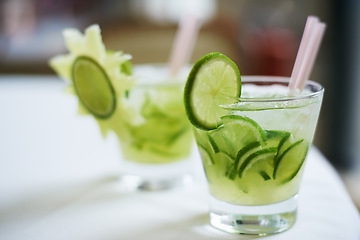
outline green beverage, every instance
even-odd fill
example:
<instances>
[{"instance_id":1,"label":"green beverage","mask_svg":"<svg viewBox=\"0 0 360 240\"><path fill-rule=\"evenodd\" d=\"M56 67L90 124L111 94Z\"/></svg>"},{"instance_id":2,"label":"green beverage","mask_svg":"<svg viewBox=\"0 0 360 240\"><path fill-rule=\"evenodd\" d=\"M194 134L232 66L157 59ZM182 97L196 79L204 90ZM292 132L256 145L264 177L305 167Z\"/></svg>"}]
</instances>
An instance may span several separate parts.
<instances>
[{"instance_id":1,"label":"green beverage","mask_svg":"<svg viewBox=\"0 0 360 240\"><path fill-rule=\"evenodd\" d=\"M191 128L186 116L183 100L183 93L186 76L189 72L186 68L176 77L170 77L168 73L168 67L164 64L144 64L134 66L134 76L137 80L137 84L123 95L118 102L119 111L122 115L117 124L118 127L114 130L117 136L123 158L121 162L122 168L122 180L129 185L135 185L138 189L152 190L165 189L178 185L182 185L191 179L192 172L191 167L194 139Z\"/></svg>"},{"instance_id":2,"label":"green beverage","mask_svg":"<svg viewBox=\"0 0 360 240\"><path fill-rule=\"evenodd\" d=\"M184 78L180 79L171 79L166 74L167 67L159 65L140 65L135 68L135 74L139 74L139 81L138 85L129 91L120 101L123 115L122 123L124 126L119 133L119 139L123 155L127 160L145 164L164 164L179 161L189 157L192 148L193 138L190 125L187 119L183 102L183 90L185 83Z\"/></svg>"},{"instance_id":3,"label":"green beverage","mask_svg":"<svg viewBox=\"0 0 360 240\"><path fill-rule=\"evenodd\" d=\"M260 76L241 76L237 67L230 59L219 53L211 53L198 60L191 71L184 92L184 99L188 117L193 126L196 141L203 164L208 184L210 196L210 222L215 228L234 233L265 235L283 231L291 227L295 223L297 204L297 195L308 152L311 145L319 114L324 90L319 84L308 80L303 91L295 95L290 95L288 90L289 78Z\"/></svg>"},{"instance_id":4,"label":"green beverage","mask_svg":"<svg viewBox=\"0 0 360 240\"><path fill-rule=\"evenodd\" d=\"M286 85L288 81L278 78L262 78L242 77L242 95L249 96L239 98L235 104L220 106L229 112L221 117L223 124L216 129L207 131L194 128L197 143L199 147L209 185L211 195L220 200L234 204L247 205L251 206L272 204L287 200L297 194L307 152L311 143L317 120L321 102L321 97L306 99L288 98L284 93L287 89Z\"/></svg>"},{"instance_id":5,"label":"green beverage","mask_svg":"<svg viewBox=\"0 0 360 240\"><path fill-rule=\"evenodd\" d=\"M49 63L59 76L68 82L67 90L78 98L79 114L91 116L97 123L104 138L111 134L115 134L121 146L122 153L120 178L125 187L149 190L155 190L167 188L183 183L191 174L191 152L193 144L193 139L190 127L186 117L182 95L186 77L189 71L185 68L173 79L169 77L169 66L148 64L134 67L131 62L131 56L120 51L110 51L106 49L102 39L99 25L91 25L82 33L76 29L65 29L63 33L65 42L69 53L51 58Z\"/></svg>"}]
</instances>

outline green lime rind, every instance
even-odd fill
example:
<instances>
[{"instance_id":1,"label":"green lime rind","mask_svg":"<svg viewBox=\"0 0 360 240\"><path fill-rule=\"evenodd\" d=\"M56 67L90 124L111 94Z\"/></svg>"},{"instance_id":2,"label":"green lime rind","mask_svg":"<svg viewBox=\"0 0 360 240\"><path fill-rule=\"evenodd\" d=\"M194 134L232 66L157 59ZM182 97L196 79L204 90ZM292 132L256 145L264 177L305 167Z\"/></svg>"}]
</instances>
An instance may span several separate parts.
<instances>
[{"instance_id":1,"label":"green lime rind","mask_svg":"<svg viewBox=\"0 0 360 240\"><path fill-rule=\"evenodd\" d=\"M255 121L247 117L239 115L226 115L221 117L222 125L216 129L208 131L201 130L193 127L198 145L202 148L201 152L206 152L204 160L208 165L215 165L221 167L224 176L231 180L246 178L247 175L252 176L257 173L264 181L274 181L278 184L284 184L290 181L296 177L302 168L308 149L308 144L302 139L296 141L290 132L281 130L265 130Z\"/></svg>"},{"instance_id":2,"label":"green lime rind","mask_svg":"<svg viewBox=\"0 0 360 240\"><path fill-rule=\"evenodd\" d=\"M198 147L201 158L205 166L206 165L214 165L215 163L215 162L211 154L206 147L198 143Z\"/></svg>"},{"instance_id":3,"label":"green lime rind","mask_svg":"<svg viewBox=\"0 0 360 240\"><path fill-rule=\"evenodd\" d=\"M267 139L267 135L266 132L257 122L250 118L245 116L237 115L224 115L226 116L221 116L221 119L223 123L225 128L230 128L230 125L236 124L237 125L241 125L242 128L248 127L253 135L259 142L264 143L265 143Z\"/></svg>"},{"instance_id":4,"label":"green lime rind","mask_svg":"<svg viewBox=\"0 0 360 240\"><path fill-rule=\"evenodd\" d=\"M259 172L260 176L264 179L264 181L270 180L271 178L267 172L263 170L260 170Z\"/></svg>"},{"instance_id":5,"label":"green lime rind","mask_svg":"<svg viewBox=\"0 0 360 240\"><path fill-rule=\"evenodd\" d=\"M302 167L306 157L308 149L308 145L305 142L303 138L293 143L282 152L275 163L273 177L276 181L282 184L286 183L292 180L299 172Z\"/></svg>"},{"instance_id":6,"label":"green lime rind","mask_svg":"<svg viewBox=\"0 0 360 240\"><path fill-rule=\"evenodd\" d=\"M220 117L227 114L229 112L219 106L226 105L234 102L234 98L240 97L241 93L241 77L240 72L236 64L231 59L220 53L214 52L205 55L196 62L190 72L184 89L184 104L189 121L197 128L205 130L211 130L216 128L221 125L221 121Z\"/></svg>"},{"instance_id":7,"label":"green lime rind","mask_svg":"<svg viewBox=\"0 0 360 240\"><path fill-rule=\"evenodd\" d=\"M177 141L179 139L186 133L191 130L190 129L188 126L185 126L185 127L181 129L177 132L176 133L171 135L169 141L168 140L168 145L170 145Z\"/></svg>"},{"instance_id":8,"label":"green lime rind","mask_svg":"<svg viewBox=\"0 0 360 240\"><path fill-rule=\"evenodd\" d=\"M265 141L261 144L260 142L254 142L247 145L240 150L237 155L234 169L232 173L229 178L234 180L237 174L241 178L244 174L242 172L249 168L249 163L251 166L255 163L253 159L257 157L263 150L265 153L268 151L274 151L273 162L272 166L276 163L279 153L283 146L285 141L289 138L291 134L287 131L275 130L266 130L262 135L262 140ZM264 178L265 175L260 172L266 173L270 176L274 175L273 174L273 169L268 173L263 169L258 173ZM254 124L254 120L248 122L251 122ZM269 149L265 151L264 149Z\"/></svg>"},{"instance_id":9,"label":"green lime rind","mask_svg":"<svg viewBox=\"0 0 360 240\"><path fill-rule=\"evenodd\" d=\"M225 176L227 176L231 170L233 165L234 165L235 159L228 154L228 153L222 151L218 151L220 152L216 153L214 157L215 161L216 164L220 164L224 166L225 168Z\"/></svg>"},{"instance_id":10,"label":"green lime rind","mask_svg":"<svg viewBox=\"0 0 360 240\"><path fill-rule=\"evenodd\" d=\"M247 156L251 154L253 152L260 149L261 143L256 141L257 142L253 142L246 145L242 148L239 151L235 159L234 165L233 166L231 170L227 174L229 179L234 180L238 174L238 171L240 163L240 159L247 158L244 156Z\"/></svg>"},{"instance_id":11,"label":"green lime rind","mask_svg":"<svg viewBox=\"0 0 360 240\"><path fill-rule=\"evenodd\" d=\"M265 148L260 150L253 153L245 159L245 160L240 167L238 172L239 178L242 178L251 167L257 162L263 160L273 160L277 151L277 148L275 147L271 147L269 148Z\"/></svg>"},{"instance_id":12,"label":"green lime rind","mask_svg":"<svg viewBox=\"0 0 360 240\"><path fill-rule=\"evenodd\" d=\"M285 144L291 136L291 133L286 131L276 130L267 130L266 133L267 138L266 145L268 147L277 147L278 149L278 150L274 159L276 164L276 161L277 163L279 157L283 151L284 148L286 148L286 144Z\"/></svg>"},{"instance_id":13,"label":"green lime rind","mask_svg":"<svg viewBox=\"0 0 360 240\"><path fill-rule=\"evenodd\" d=\"M234 154L235 149L236 149L235 145L232 140L228 134L226 134L228 129L222 125L216 129L212 130L206 132L208 137L208 140L211 146L216 148L214 150L220 151L220 150L229 154L233 157L237 155ZM215 143L215 145L211 144Z\"/></svg>"},{"instance_id":14,"label":"green lime rind","mask_svg":"<svg viewBox=\"0 0 360 240\"><path fill-rule=\"evenodd\" d=\"M219 148L215 141L209 132L206 133L211 146L212 146L212 150L213 148L214 153L218 153L219 152Z\"/></svg>"},{"instance_id":15,"label":"green lime rind","mask_svg":"<svg viewBox=\"0 0 360 240\"><path fill-rule=\"evenodd\" d=\"M110 81L108 76L103 68L95 61L91 58L86 56L80 56L75 59L72 68L72 79L74 86L76 92L81 102L86 108L90 112L96 117L104 119L108 118L114 113L116 106L116 97L114 89Z\"/></svg>"},{"instance_id":16,"label":"green lime rind","mask_svg":"<svg viewBox=\"0 0 360 240\"><path fill-rule=\"evenodd\" d=\"M250 118L238 115L225 115L220 118L223 123L220 127L216 129L209 132L213 139L216 143L220 151L226 152L235 159L238 155L241 148L249 144L254 142L258 142L263 145L265 144L266 140L266 134L264 130L254 121Z\"/></svg>"},{"instance_id":17,"label":"green lime rind","mask_svg":"<svg viewBox=\"0 0 360 240\"><path fill-rule=\"evenodd\" d=\"M277 142L277 140L281 140L280 141L279 145L282 145L285 140L291 135L290 132L279 130L266 130L266 136L268 140L273 139Z\"/></svg>"},{"instance_id":18,"label":"green lime rind","mask_svg":"<svg viewBox=\"0 0 360 240\"><path fill-rule=\"evenodd\" d=\"M235 159L227 153L222 151L220 151L214 155L219 156L225 156L223 157L229 160L228 162L231 162L233 164L235 161Z\"/></svg>"}]
</instances>

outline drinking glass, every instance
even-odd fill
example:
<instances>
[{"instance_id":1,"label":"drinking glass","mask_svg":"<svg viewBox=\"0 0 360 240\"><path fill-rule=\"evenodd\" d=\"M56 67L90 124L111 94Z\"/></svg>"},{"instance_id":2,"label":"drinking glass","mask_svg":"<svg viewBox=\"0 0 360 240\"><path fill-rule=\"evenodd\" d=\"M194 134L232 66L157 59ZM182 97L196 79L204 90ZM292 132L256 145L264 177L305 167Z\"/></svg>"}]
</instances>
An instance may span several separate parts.
<instances>
[{"instance_id":1,"label":"drinking glass","mask_svg":"<svg viewBox=\"0 0 360 240\"><path fill-rule=\"evenodd\" d=\"M144 64L134 66L134 76L138 78L138 82L136 86L124 94L124 97L119 100L122 116L119 122L119 130L115 132L117 134L123 158L121 163L122 169L122 181L134 186L139 189L146 190L156 190L169 188L178 185L185 184L191 180L191 172L192 152L194 143L190 125L187 119L183 102L183 91L189 68L184 69L177 77L170 77L168 74L168 67L164 64Z\"/></svg>"},{"instance_id":2,"label":"drinking glass","mask_svg":"<svg viewBox=\"0 0 360 240\"><path fill-rule=\"evenodd\" d=\"M203 163L209 190L210 222L214 227L227 232L245 234L267 235L284 231L290 228L295 222L297 209L298 193L308 151L311 146L320 110L324 90L322 86L312 81L307 81L305 88L300 94L288 95L288 88L289 78L262 76L242 76L242 94L240 99L233 99L231 104L218 106L227 110L227 114L222 117L222 125L213 130L209 131L193 128L197 144Z\"/></svg>"}]
</instances>

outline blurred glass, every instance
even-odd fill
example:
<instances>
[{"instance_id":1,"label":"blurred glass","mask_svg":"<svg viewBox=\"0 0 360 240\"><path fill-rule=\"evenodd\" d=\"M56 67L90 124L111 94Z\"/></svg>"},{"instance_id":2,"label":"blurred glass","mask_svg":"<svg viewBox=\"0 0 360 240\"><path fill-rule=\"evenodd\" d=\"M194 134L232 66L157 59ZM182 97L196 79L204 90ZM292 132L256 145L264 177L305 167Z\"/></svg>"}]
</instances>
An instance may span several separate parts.
<instances>
[{"instance_id":1,"label":"blurred glass","mask_svg":"<svg viewBox=\"0 0 360 240\"><path fill-rule=\"evenodd\" d=\"M216 0L184 0L180 1L168 0L133 0L129 2L129 6L133 17L145 19L159 24L177 24L185 13L188 14L193 14L197 16L205 22L210 20L216 12L216 8L217 4Z\"/></svg>"}]
</instances>

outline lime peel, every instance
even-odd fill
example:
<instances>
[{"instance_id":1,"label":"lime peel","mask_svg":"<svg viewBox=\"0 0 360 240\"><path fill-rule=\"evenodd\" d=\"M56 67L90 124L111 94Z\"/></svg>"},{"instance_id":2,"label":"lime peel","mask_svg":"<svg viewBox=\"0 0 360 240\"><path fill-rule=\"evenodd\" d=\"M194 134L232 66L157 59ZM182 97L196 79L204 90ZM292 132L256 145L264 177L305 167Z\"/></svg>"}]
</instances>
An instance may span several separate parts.
<instances>
[{"instance_id":1,"label":"lime peel","mask_svg":"<svg viewBox=\"0 0 360 240\"><path fill-rule=\"evenodd\" d=\"M63 79L69 83L68 92L78 93L75 84L73 84L73 78L72 69L74 64L79 57L87 57L92 59L97 65L98 69L102 69L104 75L108 80L104 81L108 87L108 94L104 94L111 97L106 101L108 106L105 111L99 113L98 111L92 111L79 95L79 102L78 106L79 112L84 113L91 114L99 124L102 135L105 137L110 130L117 132L121 131L118 122L121 117L121 110L115 102L136 84L135 78L128 74L132 71L123 72L121 66L132 60L131 55L118 51L110 51L106 49L102 40L101 31L99 25L95 24L86 28L83 35L78 29L72 28L63 29L63 35L66 47L69 53L53 57L49 61L50 67L57 73L59 77Z\"/></svg>"},{"instance_id":2,"label":"lime peel","mask_svg":"<svg viewBox=\"0 0 360 240\"><path fill-rule=\"evenodd\" d=\"M91 113L97 117L102 118L107 118L111 116L115 110L116 103L116 99L114 89L106 73L102 67L95 61L91 58L82 56L80 56L73 62L72 73L72 78L75 89L79 99L83 104Z\"/></svg>"},{"instance_id":3,"label":"lime peel","mask_svg":"<svg viewBox=\"0 0 360 240\"><path fill-rule=\"evenodd\" d=\"M197 128L205 130L209 130L214 129L221 125L221 116L226 115L227 111L219 107L220 105L229 104L229 99L238 98L241 94L241 77L240 72L236 64L231 59L220 53L214 52L205 55L196 62L190 72L184 90L184 102L189 121Z\"/></svg>"}]
</instances>

